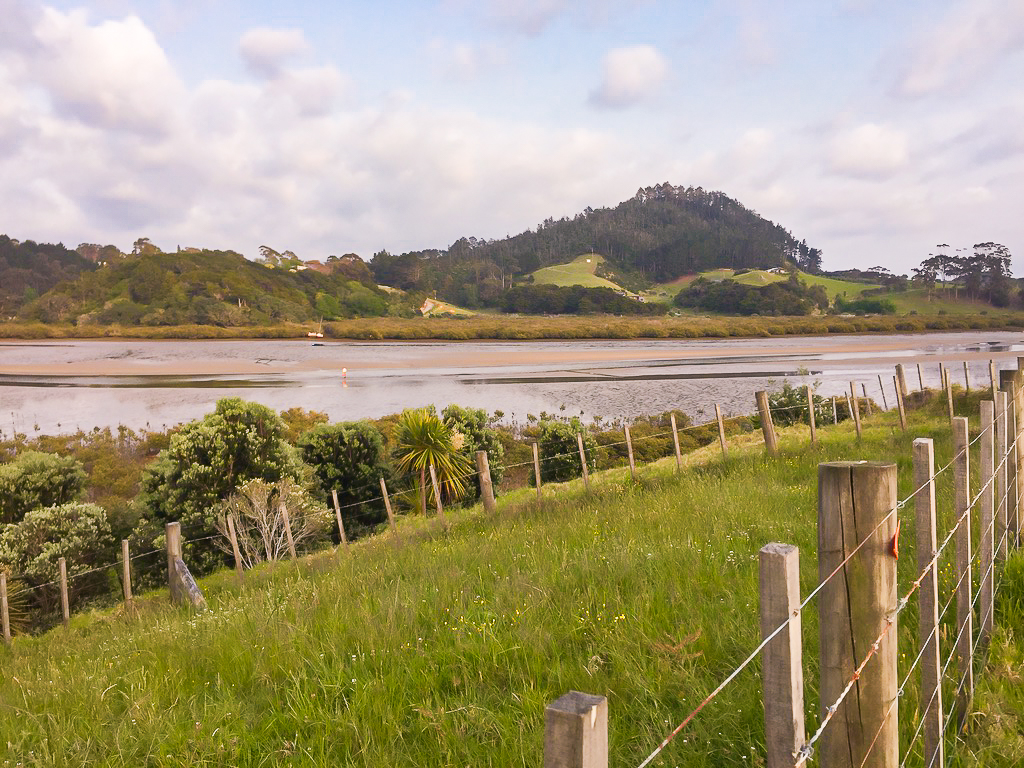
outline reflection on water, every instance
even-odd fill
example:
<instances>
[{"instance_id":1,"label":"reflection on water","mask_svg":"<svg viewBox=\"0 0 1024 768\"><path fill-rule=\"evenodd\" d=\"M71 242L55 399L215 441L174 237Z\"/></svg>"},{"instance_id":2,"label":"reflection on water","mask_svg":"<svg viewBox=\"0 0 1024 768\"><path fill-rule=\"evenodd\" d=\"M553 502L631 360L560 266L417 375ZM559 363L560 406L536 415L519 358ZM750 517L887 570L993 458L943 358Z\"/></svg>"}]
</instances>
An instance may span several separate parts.
<instances>
[{"instance_id":1,"label":"reflection on water","mask_svg":"<svg viewBox=\"0 0 1024 768\"><path fill-rule=\"evenodd\" d=\"M968 376L972 387L989 385L988 359L995 359L999 368L1016 368L1016 355L1024 349L1020 333L977 332L960 334L679 341L466 343L331 343L320 346L291 341L190 342L73 342L0 344L0 372L14 366L131 363L131 375L0 374L0 430L51 433L110 426L162 428L203 416L221 397L236 396L260 402L276 410L298 407L325 412L332 421L377 417L415 406L456 404L504 412L506 420L524 421L527 414L554 413L611 419L681 409L698 422L712 419L716 402L728 413L751 413L756 390L778 388L785 379L795 384L816 383L820 394L843 396L851 382L881 404L880 382L893 405L893 366L895 361L920 361L923 385L934 386L939 382L938 361L947 361L955 383L964 383L963 359L969 360ZM239 375L162 374L168 364L201 369L206 362L267 365L267 373ZM521 365L506 362L532 356L547 362ZM610 351L622 359L594 363L594 357ZM452 365L451 351L461 360L499 362ZM910 384L919 383L913 363L907 370ZM349 367L347 378L340 375L339 360Z\"/></svg>"}]
</instances>

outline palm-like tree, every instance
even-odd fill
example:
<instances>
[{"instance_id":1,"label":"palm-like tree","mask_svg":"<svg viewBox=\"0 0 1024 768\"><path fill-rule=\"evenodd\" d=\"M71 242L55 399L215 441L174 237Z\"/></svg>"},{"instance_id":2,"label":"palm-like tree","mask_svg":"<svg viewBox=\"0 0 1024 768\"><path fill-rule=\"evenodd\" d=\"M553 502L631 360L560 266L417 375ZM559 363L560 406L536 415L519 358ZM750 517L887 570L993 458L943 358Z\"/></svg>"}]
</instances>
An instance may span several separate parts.
<instances>
[{"instance_id":1,"label":"palm-like tree","mask_svg":"<svg viewBox=\"0 0 1024 768\"><path fill-rule=\"evenodd\" d=\"M407 472L418 472L419 478L421 511L425 513L428 495L433 492L427 488L426 476L430 466L434 466L439 486L443 495L453 500L460 498L465 492L472 467L469 458L459 450L458 442L461 437L445 424L432 410L425 409L405 410L399 418L397 434L398 452L397 465L400 470Z\"/></svg>"}]
</instances>

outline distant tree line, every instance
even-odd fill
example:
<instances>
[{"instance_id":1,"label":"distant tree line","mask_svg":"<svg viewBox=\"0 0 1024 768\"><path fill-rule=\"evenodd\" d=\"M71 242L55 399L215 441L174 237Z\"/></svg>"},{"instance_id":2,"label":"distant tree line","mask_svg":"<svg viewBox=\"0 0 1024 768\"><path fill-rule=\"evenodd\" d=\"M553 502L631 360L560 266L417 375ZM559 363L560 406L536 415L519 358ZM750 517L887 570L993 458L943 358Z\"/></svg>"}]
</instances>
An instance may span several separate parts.
<instances>
[{"instance_id":1,"label":"distant tree line","mask_svg":"<svg viewBox=\"0 0 1024 768\"><path fill-rule=\"evenodd\" d=\"M817 309L826 310L830 304L825 290L821 285L808 286L798 279L794 272L788 280L761 286L749 285L733 280L712 281L705 278L698 278L680 291L674 299L675 306L725 314L746 315L806 315Z\"/></svg>"},{"instance_id":2,"label":"distant tree line","mask_svg":"<svg viewBox=\"0 0 1024 768\"><path fill-rule=\"evenodd\" d=\"M951 292L958 297L961 287L968 298L985 300L998 307L1008 306L1014 300L1011 276L1011 253L1005 245L992 242L976 243L971 249L958 249L954 252L950 252L951 245L943 243L936 246L936 253L932 254L913 270L913 280L927 288L931 294L938 284L947 295Z\"/></svg>"},{"instance_id":3,"label":"distant tree line","mask_svg":"<svg viewBox=\"0 0 1024 768\"><path fill-rule=\"evenodd\" d=\"M544 284L512 287L504 296L502 306L503 312L525 314L608 314L653 316L667 313L667 306L660 303L646 303L623 295L609 287L587 287L577 286L563 287Z\"/></svg>"}]
</instances>

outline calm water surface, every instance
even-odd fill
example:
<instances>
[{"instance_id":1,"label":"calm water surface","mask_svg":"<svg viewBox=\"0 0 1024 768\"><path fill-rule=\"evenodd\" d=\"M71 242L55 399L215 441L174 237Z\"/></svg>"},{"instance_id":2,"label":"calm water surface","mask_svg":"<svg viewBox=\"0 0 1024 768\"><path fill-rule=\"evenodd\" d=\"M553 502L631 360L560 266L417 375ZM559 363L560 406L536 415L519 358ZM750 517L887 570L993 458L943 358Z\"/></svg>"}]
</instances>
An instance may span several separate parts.
<instances>
[{"instance_id":1,"label":"calm water surface","mask_svg":"<svg viewBox=\"0 0 1024 768\"><path fill-rule=\"evenodd\" d=\"M712 419L716 401L727 414L752 412L755 391L791 384L816 383L821 394L842 394L853 380L881 404L880 374L889 406L893 406L893 375L895 362L921 362L925 386L937 385L939 361L952 365L954 381L964 383L963 360L968 360L971 386L987 386L989 358L1000 368L1016 368L1016 356L1024 353L1024 334L1003 331L926 335L799 337L775 339L463 343L368 343L328 342L317 346L305 341L69 341L2 343L0 347L0 430L49 433L118 426L162 428L203 416L221 397L238 396L280 410L298 406L327 413L332 421L377 417L412 407L455 403L505 413L505 421L524 421L527 414L554 413L611 419L681 409L698 422ZM78 375L61 372L85 365L121 371L115 375ZM623 358L612 362L580 362L579 357L609 352ZM249 374L195 373L214 368L229 369L235 362ZM9 371L16 366L46 368L45 376ZM918 373L912 363L908 369L909 384L916 389ZM515 364L538 353L545 363ZM475 361L450 364L453 349L460 361ZM881 352L873 348L881 344L893 346Z\"/></svg>"}]
</instances>

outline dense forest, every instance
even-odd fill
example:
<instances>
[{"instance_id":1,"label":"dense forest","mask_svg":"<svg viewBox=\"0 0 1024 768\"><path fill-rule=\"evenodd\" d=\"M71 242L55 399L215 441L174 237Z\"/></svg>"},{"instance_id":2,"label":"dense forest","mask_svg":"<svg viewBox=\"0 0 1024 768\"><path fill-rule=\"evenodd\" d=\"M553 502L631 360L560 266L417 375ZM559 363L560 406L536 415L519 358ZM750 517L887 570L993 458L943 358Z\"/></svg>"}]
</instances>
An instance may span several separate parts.
<instances>
[{"instance_id":1,"label":"dense forest","mask_svg":"<svg viewBox=\"0 0 1024 768\"><path fill-rule=\"evenodd\" d=\"M47 292L61 282L73 279L83 272L89 271L95 267L92 262L75 251L70 250L59 244L40 244L32 241L18 242L5 235L0 235L0 316L5 317L12 315L24 304L33 300Z\"/></svg>"},{"instance_id":2,"label":"dense forest","mask_svg":"<svg viewBox=\"0 0 1024 768\"><path fill-rule=\"evenodd\" d=\"M825 310L829 309L829 301L823 286L806 286L793 273L787 281L760 286L748 285L733 280L711 281L699 278L680 291L674 300L676 306L732 315L783 315L794 316L810 314L814 309Z\"/></svg>"}]
</instances>

